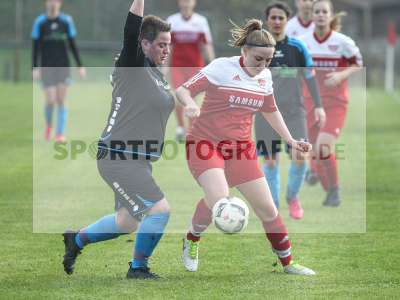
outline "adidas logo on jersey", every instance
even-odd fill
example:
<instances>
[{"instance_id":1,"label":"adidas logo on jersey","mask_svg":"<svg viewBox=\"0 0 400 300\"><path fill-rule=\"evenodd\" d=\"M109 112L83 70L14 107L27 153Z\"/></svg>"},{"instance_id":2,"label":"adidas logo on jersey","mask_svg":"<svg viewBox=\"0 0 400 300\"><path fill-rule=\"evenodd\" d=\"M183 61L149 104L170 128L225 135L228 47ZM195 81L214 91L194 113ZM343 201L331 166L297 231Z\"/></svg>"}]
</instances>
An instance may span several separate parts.
<instances>
[{"instance_id":1,"label":"adidas logo on jersey","mask_svg":"<svg viewBox=\"0 0 400 300\"><path fill-rule=\"evenodd\" d=\"M242 81L239 75L237 75L232 79L235 81Z\"/></svg>"}]
</instances>

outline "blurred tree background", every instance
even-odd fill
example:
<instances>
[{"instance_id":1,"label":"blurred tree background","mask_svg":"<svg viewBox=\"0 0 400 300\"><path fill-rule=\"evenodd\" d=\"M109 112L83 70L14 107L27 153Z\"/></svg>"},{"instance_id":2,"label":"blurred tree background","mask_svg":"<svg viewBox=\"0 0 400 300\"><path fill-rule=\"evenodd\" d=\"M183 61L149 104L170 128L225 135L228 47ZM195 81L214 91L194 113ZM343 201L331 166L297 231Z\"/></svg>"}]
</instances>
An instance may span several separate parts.
<instances>
[{"instance_id":1,"label":"blurred tree background","mask_svg":"<svg viewBox=\"0 0 400 300\"><path fill-rule=\"evenodd\" d=\"M85 64L89 66L111 66L115 55L120 50L125 18L132 0L64 0L63 11L73 16L78 32L78 40ZM368 69L369 81L378 84L382 84L385 60L384 56L386 45L385 39L387 22L393 20L400 24L400 1L384 0L377 1L367 0L334 0L334 4L337 10L344 10L348 12L348 16L344 18L343 32L352 37L361 47ZM5 79L16 78L15 74L24 79L30 79L30 35L33 21L40 14L44 12L44 0L20 0L6 1L2 0L0 4L0 75ZM237 54L237 50L228 48L227 41L229 40L230 18L237 23L242 23L247 19L254 17L264 19L264 10L269 1L261 0L198 0L197 11L207 17L210 23L218 56ZM146 14L155 14L165 18L177 11L177 0L145 0ZM289 5L294 9L294 0L288 0ZM397 64L400 60L399 50L397 51ZM19 54L15 49L21 50Z\"/></svg>"}]
</instances>

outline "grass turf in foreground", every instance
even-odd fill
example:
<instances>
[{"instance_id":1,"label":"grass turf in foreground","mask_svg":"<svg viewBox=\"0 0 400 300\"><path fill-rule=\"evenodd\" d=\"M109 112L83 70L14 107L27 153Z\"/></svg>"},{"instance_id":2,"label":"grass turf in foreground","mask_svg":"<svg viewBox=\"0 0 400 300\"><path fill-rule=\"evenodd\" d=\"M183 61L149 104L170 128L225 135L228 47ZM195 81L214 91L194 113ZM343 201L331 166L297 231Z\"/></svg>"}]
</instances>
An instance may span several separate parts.
<instances>
[{"instance_id":1,"label":"grass turf in foreground","mask_svg":"<svg viewBox=\"0 0 400 300\"><path fill-rule=\"evenodd\" d=\"M25 299L62 298L91 299L108 298L113 299L130 298L150 299L159 298L210 299L233 298L347 298L368 299L397 298L400 292L399 241L397 234L400 207L398 197L400 191L398 174L400 146L397 141L400 124L398 117L399 105L379 91L370 91L368 105L367 168L367 233L347 235L340 234L300 234L292 235L295 256L302 262L318 271L318 276L311 278L296 277L271 273L271 264L274 258L262 235L255 234L238 236L208 235L201 244L201 270L195 274L184 272L180 262L181 246L181 235L166 235L161 242L152 262L152 268L166 279L156 282L132 282L124 279L130 257L132 245L124 238L88 248L80 259L75 274L70 277L63 274L61 263L63 249L60 235L32 234L32 186L31 125L32 116L29 86L14 86L1 84L2 96L0 103L0 118L5 125L0 128L1 149L0 188L0 299Z\"/></svg>"}]
</instances>

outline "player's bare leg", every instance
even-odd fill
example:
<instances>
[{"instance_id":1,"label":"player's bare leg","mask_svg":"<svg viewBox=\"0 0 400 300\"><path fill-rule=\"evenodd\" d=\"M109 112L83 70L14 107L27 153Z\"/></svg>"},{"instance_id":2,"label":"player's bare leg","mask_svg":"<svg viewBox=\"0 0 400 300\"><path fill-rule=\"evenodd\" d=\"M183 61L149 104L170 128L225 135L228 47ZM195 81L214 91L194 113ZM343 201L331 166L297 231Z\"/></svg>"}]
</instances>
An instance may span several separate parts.
<instances>
[{"instance_id":1,"label":"player's bare leg","mask_svg":"<svg viewBox=\"0 0 400 300\"><path fill-rule=\"evenodd\" d=\"M229 196L229 187L225 177L224 169L211 169L204 172L198 179L198 180L204 191L204 198L198 204L192 220L192 224L183 242L183 253L182 258L186 270L193 272L197 271L199 262L198 255L198 251L201 234L204 232L211 223L212 219L212 214L211 209L218 200Z\"/></svg>"},{"instance_id":2,"label":"player's bare leg","mask_svg":"<svg viewBox=\"0 0 400 300\"><path fill-rule=\"evenodd\" d=\"M300 275L315 275L314 271L298 264L292 262L291 245L286 227L275 206L270 192L268 186L264 177L242 184L237 187L244 197L248 200L254 211L261 221L265 231L267 239L270 241L273 250L277 255L283 267L285 273Z\"/></svg>"}]
</instances>

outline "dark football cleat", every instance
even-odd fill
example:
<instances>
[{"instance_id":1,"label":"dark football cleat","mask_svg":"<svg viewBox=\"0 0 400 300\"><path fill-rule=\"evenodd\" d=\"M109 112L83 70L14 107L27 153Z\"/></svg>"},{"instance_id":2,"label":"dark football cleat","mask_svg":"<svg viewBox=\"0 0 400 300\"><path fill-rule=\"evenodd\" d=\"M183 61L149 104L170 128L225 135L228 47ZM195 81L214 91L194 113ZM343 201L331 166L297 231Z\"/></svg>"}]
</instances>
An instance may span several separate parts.
<instances>
[{"instance_id":1,"label":"dark football cleat","mask_svg":"<svg viewBox=\"0 0 400 300\"><path fill-rule=\"evenodd\" d=\"M134 268L136 269L131 268L131 263L129 263L129 267L130 266L126 276L127 276L128 279L149 280L156 280L161 278L158 275L149 271L151 270L148 268L143 267L141 268Z\"/></svg>"},{"instance_id":2,"label":"dark football cleat","mask_svg":"<svg viewBox=\"0 0 400 300\"><path fill-rule=\"evenodd\" d=\"M81 249L77 246L75 241L75 237L77 234L77 232L71 231L66 231L63 235L64 239L65 251L64 259L63 260L64 270L68 275L72 274L74 270L74 266L77 258L81 253Z\"/></svg>"},{"instance_id":3,"label":"dark football cleat","mask_svg":"<svg viewBox=\"0 0 400 300\"><path fill-rule=\"evenodd\" d=\"M307 170L305 181L308 185L312 186L316 185L319 181L318 175L313 171L311 170Z\"/></svg>"},{"instance_id":4,"label":"dark football cleat","mask_svg":"<svg viewBox=\"0 0 400 300\"><path fill-rule=\"evenodd\" d=\"M328 191L325 201L323 202L323 206L330 207L336 207L340 206L341 202L340 196L339 194L339 190L336 186L336 188L333 188Z\"/></svg>"}]
</instances>

